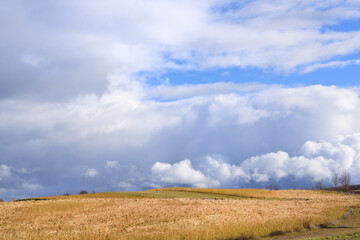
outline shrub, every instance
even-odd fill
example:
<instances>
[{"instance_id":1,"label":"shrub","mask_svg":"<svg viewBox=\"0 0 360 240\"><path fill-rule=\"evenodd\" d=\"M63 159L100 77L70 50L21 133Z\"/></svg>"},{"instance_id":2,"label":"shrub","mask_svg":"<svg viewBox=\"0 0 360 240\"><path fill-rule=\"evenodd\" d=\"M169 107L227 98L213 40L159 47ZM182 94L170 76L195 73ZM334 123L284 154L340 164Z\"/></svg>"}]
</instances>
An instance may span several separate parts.
<instances>
[{"instance_id":1,"label":"shrub","mask_svg":"<svg viewBox=\"0 0 360 240\"><path fill-rule=\"evenodd\" d=\"M227 238L224 240L252 240L255 238L252 236L241 235L241 236L233 238Z\"/></svg>"},{"instance_id":2,"label":"shrub","mask_svg":"<svg viewBox=\"0 0 360 240\"><path fill-rule=\"evenodd\" d=\"M268 184L265 188L269 190L278 190L278 188L276 184L277 183L272 182L268 183Z\"/></svg>"},{"instance_id":3,"label":"shrub","mask_svg":"<svg viewBox=\"0 0 360 240\"><path fill-rule=\"evenodd\" d=\"M315 182L315 188L319 190L325 189L324 188L324 184L322 179L321 179Z\"/></svg>"},{"instance_id":4,"label":"shrub","mask_svg":"<svg viewBox=\"0 0 360 240\"><path fill-rule=\"evenodd\" d=\"M5 200L0 198L0 202L5 202Z\"/></svg>"},{"instance_id":5,"label":"shrub","mask_svg":"<svg viewBox=\"0 0 360 240\"><path fill-rule=\"evenodd\" d=\"M89 193L85 190L83 190L78 193L80 194L87 194Z\"/></svg>"},{"instance_id":6,"label":"shrub","mask_svg":"<svg viewBox=\"0 0 360 240\"><path fill-rule=\"evenodd\" d=\"M322 223L318 226L321 228L330 228L334 227L337 223L337 220L331 220L324 223Z\"/></svg>"},{"instance_id":7,"label":"shrub","mask_svg":"<svg viewBox=\"0 0 360 240\"><path fill-rule=\"evenodd\" d=\"M274 231L269 234L270 237L275 236L283 235L287 232L285 232L281 230L276 230L278 231Z\"/></svg>"},{"instance_id":8,"label":"shrub","mask_svg":"<svg viewBox=\"0 0 360 240\"><path fill-rule=\"evenodd\" d=\"M70 196L70 194L68 193L64 193L63 196Z\"/></svg>"}]
</instances>

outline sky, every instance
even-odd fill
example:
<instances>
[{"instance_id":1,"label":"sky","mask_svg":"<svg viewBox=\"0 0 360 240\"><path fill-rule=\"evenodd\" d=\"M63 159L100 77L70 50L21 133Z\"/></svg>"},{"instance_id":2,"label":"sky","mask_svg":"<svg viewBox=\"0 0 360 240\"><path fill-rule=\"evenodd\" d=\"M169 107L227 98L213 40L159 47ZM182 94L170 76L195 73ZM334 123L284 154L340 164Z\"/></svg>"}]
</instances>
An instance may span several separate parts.
<instances>
[{"instance_id":1,"label":"sky","mask_svg":"<svg viewBox=\"0 0 360 240\"><path fill-rule=\"evenodd\" d=\"M360 0L197 0L135 0L131 1L105 0L53 0L4 0L0 8L0 198L8 200L39 196L75 194L83 190L90 192L119 191L133 191L175 186L229 188L264 187L273 182L281 188L314 188L314 182L322 179L329 186L333 174L348 171L354 184L360 184Z\"/></svg>"}]
</instances>

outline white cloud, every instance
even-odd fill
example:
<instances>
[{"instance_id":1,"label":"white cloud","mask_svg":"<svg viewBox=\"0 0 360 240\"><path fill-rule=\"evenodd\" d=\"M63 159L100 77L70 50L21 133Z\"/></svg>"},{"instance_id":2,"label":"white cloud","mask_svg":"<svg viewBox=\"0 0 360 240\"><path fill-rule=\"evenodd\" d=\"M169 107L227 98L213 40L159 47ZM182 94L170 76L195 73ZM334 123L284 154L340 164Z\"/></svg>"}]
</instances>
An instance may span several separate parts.
<instances>
[{"instance_id":1,"label":"white cloud","mask_svg":"<svg viewBox=\"0 0 360 240\"><path fill-rule=\"evenodd\" d=\"M265 180L271 177L275 177L279 179L287 176L292 175L298 178L304 177L308 175L316 179L326 178L330 179L334 173L340 173L346 170L352 173L356 180L360 180L360 176L356 173L360 170L360 150L359 146L360 142L360 133L355 133L341 138L332 142L320 142L308 141L303 145L299 156L290 157L288 153L280 151L259 156L253 157L241 163L241 167L246 171L251 173L255 170L262 175L262 179L257 179L257 176L252 177L257 181Z\"/></svg>"},{"instance_id":2,"label":"white cloud","mask_svg":"<svg viewBox=\"0 0 360 240\"><path fill-rule=\"evenodd\" d=\"M200 169L203 169L204 173L212 179L216 179L216 181L219 181L222 185L230 183L239 179L242 178L246 177L244 170L240 167L233 165L231 165L224 160L223 160L221 156L218 156L214 157L207 155L209 156L205 156L205 158L204 162L200 164Z\"/></svg>"},{"instance_id":3,"label":"white cloud","mask_svg":"<svg viewBox=\"0 0 360 240\"><path fill-rule=\"evenodd\" d=\"M2 164L0 166L0 180L1 182L2 178L10 177L11 175L11 170L9 166Z\"/></svg>"},{"instance_id":4,"label":"white cloud","mask_svg":"<svg viewBox=\"0 0 360 240\"><path fill-rule=\"evenodd\" d=\"M356 60L336 61L332 61L324 63L318 63L308 66L304 69L304 73L308 73L314 71L318 69L324 68L335 67L344 67L350 65L359 65L360 63L360 59L356 59Z\"/></svg>"},{"instance_id":5,"label":"white cloud","mask_svg":"<svg viewBox=\"0 0 360 240\"><path fill-rule=\"evenodd\" d=\"M0 166L0 188L15 195L22 191L24 183L37 183L43 187L36 190L53 194L49 189L79 192L79 186L100 189L132 186L142 188L167 184L187 184L193 186L228 186L239 181L264 181L272 177L283 178L290 175L327 177L337 169L357 169L358 143L356 135L335 142L336 137L360 132L360 110L359 89L321 86L289 87L260 84L223 83L171 86L171 80L157 86L148 85L148 76L160 76L168 70L186 71L193 69L199 70L229 67L272 69L290 72L309 72L321 68L358 64L358 60L347 60L346 56L360 51L360 31L326 30L345 21L359 18L360 2L353 0L346 1L336 0L331 1L259 0L242 2L213 0L192 1L144 0L125 1L105 0L100 3L94 0L34 1L5 1L0 11L0 30L3 46L0 57L0 149L2 155ZM103 176L97 172L105 168L117 168ZM160 183L151 182L149 175L153 167L153 177ZM186 157L193 161L187 160L175 162ZM85 170L82 166L94 166ZM351 172L357 180L357 172ZM299 171L290 171L291 166Z\"/></svg>"},{"instance_id":6,"label":"white cloud","mask_svg":"<svg viewBox=\"0 0 360 240\"><path fill-rule=\"evenodd\" d=\"M360 116L359 88L329 87L325 86L289 87L270 85L228 83L199 85L194 89L190 86L166 86L152 87L135 78L130 80L120 76L121 88L112 90L102 96L86 95L64 102L45 103L36 101L12 100L0 101L0 149L6 162L2 163L11 169L11 177L2 177L0 188L6 188L10 199L12 195L20 194L24 182L40 184L42 188L33 192L55 194L82 190L107 191L120 189L117 183L125 182L139 189L145 189L155 186L171 186L183 184L193 186L224 187L245 186L257 181L261 183L271 178L284 179L289 176L311 178L318 177L327 178L337 169L348 169L352 173L354 181L360 177L353 169L357 169L358 142L356 136L336 140L339 135L347 136L360 131L358 120ZM112 166L116 161L121 167L102 175L99 170ZM177 162L186 157L192 161ZM48 189L62 189L56 193Z\"/></svg>"},{"instance_id":7,"label":"white cloud","mask_svg":"<svg viewBox=\"0 0 360 240\"><path fill-rule=\"evenodd\" d=\"M205 155L205 160L200 165L198 170L193 168L190 160L184 160L172 165L167 163L155 163L152 168L152 173L155 177L155 182L160 182L179 184L201 183L201 186L214 186L213 183L217 186L238 186L240 182L243 184L250 181L259 183L263 182L267 182L273 179L279 180L290 177L294 178L299 180L308 177L314 180L325 179L330 180L334 173L340 174L344 171L350 172L354 181L360 181L360 176L358 173L360 170L360 133L355 133L338 139L333 142L318 142L308 141L301 148L300 155L296 156L291 156L286 152L282 151L274 152L252 157L241 162L238 166L230 164L223 160L221 156L211 157ZM194 178L195 175L202 177Z\"/></svg>"},{"instance_id":8,"label":"white cloud","mask_svg":"<svg viewBox=\"0 0 360 240\"><path fill-rule=\"evenodd\" d=\"M94 177L98 175L98 171L94 168L89 168L81 175L88 177Z\"/></svg>"},{"instance_id":9,"label":"white cloud","mask_svg":"<svg viewBox=\"0 0 360 240\"><path fill-rule=\"evenodd\" d=\"M105 167L111 169L117 168L119 165L118 161L106 161Z\"/></svg>"},{"instance_id":10,"label":"white cloud","mask_svg":"<svg viewBox=\"0 0 360 240\"><path fill-rule=\"evenodd\" d=\"M154 177L157 181L169 184L188 184L194 187L214 187L219 186L219 182L213 181L205 176L199 171L193 169L191 163L190 159L185 159L181 161L172 165L167 163L156 162L152 167L151 171Z\"/></svg>"},{"instance_id":11,"label":"white cloud","mask_svg":"<svg viewBox=\"0 0 360 240\"><path fill-rule=\"evenodd\" d=\"M107 77L114 73L128 77L133 74L145 71L160 75L167 70L180 70L231 67L253 67L286 71L311 71L317 68L343 65L333 60L339 56L345 56L360 51L359 31L347 31L326 30L326 26L337 26L345 20L360 18L360 5L353 1L300 1L290 0L237 2L212 0L189 1L137 0L131 2L107 0L100 5L96 0L80 1L66 1L46 3L39 2L33 3L22 0L3 3L7 12L1 15L0 22L7 23L0 26L0 32L5 47L0 58L3 63L0 68L1 86L6 92L0 91L0 98L17 98L30 97L38 99L68 99L83 94L95 93L99 95L107 90L109 82ZM36 14L46 8L47 14L43 15ZM232 2L235 8L226 8ZM45 62L47 67L41 67Z\"/></svg>"},{"instance_id":12,"label":"white cloud","mask_svg":"<svg viewBox=\"0 0 360 240\"><path fill-rule=\"evenodd\" d=\"M258 182L264 181L268 181L272 178L276 178L278 180L290 176L295 176L296 178L300 178L310 176L317 179L324 178L330 178L332 173L329 168L331 160L326 159L322 156L314 158L308 158L301 156L297 157L290 157L288 153L281 151L274 153L270 153L259 156L253 157L243 162L241 166L248 174L248 179Z\"/></svg>"}]
</instances>

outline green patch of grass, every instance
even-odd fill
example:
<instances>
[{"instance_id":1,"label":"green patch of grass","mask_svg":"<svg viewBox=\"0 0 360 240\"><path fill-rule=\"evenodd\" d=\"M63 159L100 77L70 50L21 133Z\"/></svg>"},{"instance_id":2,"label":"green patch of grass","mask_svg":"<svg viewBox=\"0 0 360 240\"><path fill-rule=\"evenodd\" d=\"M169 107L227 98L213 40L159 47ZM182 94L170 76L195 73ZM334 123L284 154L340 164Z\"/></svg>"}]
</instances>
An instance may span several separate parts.
<instances>
[{"instance_id":1,"label":"green patch of grass","mask_svg":"<svg viewBox=\"0 0 360 240\"><path fill-rule=\"evenodd\" d=\"M356 231L354 232L343 234L331 236L317 238L313 238L309 240L334 240L345 239L349 239L360 238L360 231Z\"/></svg>"}]
</instances>

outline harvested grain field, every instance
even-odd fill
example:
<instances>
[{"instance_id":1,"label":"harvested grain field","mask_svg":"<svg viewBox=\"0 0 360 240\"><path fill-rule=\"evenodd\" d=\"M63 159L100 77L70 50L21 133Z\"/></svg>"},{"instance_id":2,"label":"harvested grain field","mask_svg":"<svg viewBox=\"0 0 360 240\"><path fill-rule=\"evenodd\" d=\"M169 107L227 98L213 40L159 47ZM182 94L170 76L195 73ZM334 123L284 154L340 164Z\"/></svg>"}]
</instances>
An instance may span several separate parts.
<instances>
[{"instance_id":1,"label":"harvested grain field","mask_svg":"<svg viewBox=\"0 0 360 240\"><path fill-rule=\"evenodd\" d=\"M298 190L280 191L253 190L253 196L247 193L247 196L256 198L226 199L226 196L233 196L240 192L244 193L247 190L231 190L221 193L221 190L203 189L202 193L217 194L223 194L224 199L180 198L159 198L142 196L141 198L114 197L110 198L101 197L95 198L88 196L63 199L57 199L38 201L8 202L0 204L0 239L142 239L224 239L238 237L243 235L259 237L268 235L272 232L293 230L300 231L305 228L311 223L316 224L340 217L350 206L359 205L359 199L353 196L317 191L302 191ZM256 199L262 191L261 198ZM176 188L171 190L176 193ZM178 189L183 192L188 190Z\"/></svg>"}]
</instances>

